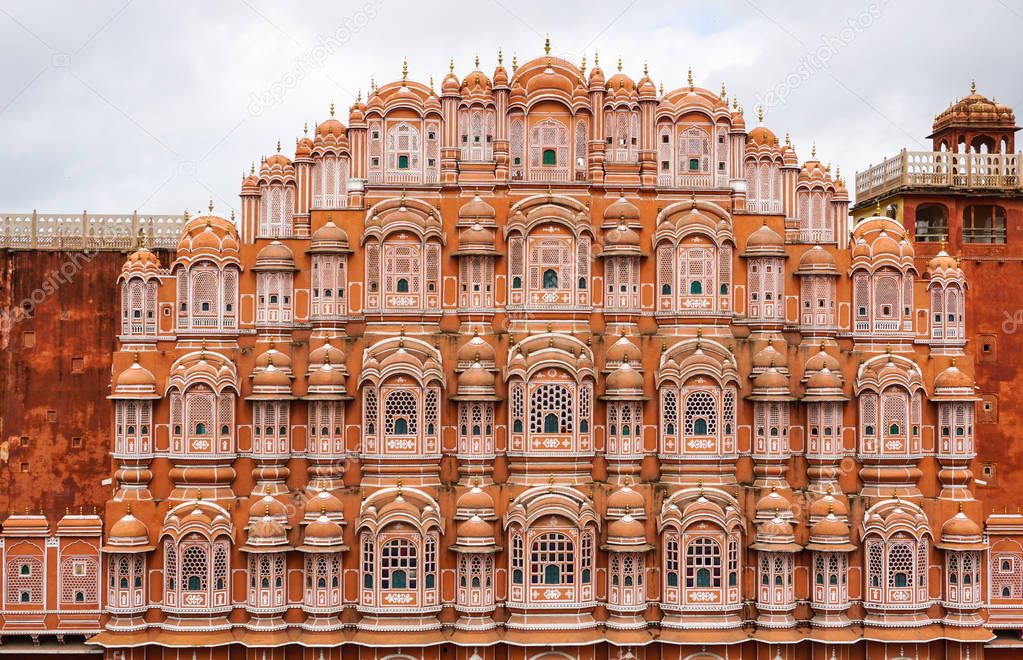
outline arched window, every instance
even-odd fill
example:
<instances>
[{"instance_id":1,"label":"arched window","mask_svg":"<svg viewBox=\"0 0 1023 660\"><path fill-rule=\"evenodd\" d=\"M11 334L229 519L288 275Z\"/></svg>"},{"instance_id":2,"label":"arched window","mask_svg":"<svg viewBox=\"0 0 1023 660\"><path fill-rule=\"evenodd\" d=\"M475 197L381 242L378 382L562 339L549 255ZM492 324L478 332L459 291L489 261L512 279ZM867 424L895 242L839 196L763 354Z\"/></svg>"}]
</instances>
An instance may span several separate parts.
<instances>
[{"instance_id":1,"label":"arched window","mask_svg":"<svg viewBox=\"0 0 1023 660\"><path fill-rule=\"evenodd\" d=\"M703 289L702 282L695 280L690 283L690 288L689 292L693 295L702 295Z\"/></svg>"},{"instance_id":2,"label":"arched window","mask_svg":"<svg viewBox=\"0 0 1023 660\"><path fill-rule=\"evenodd\" d=\"M408 539L400 538L387 541L381 549L380 570L381 588L385 590L390 589L417 589L419 564L418 559L418 549L415 543Z\"/></svg>"},{"instance_id":3,"label":"arched window","mask_svg":"<svg viewBox=\"0 0 1023 660\"><path fill-rule=\"evenodd\" d=\"M548 413L544 418L544 432L549 433L560 433L560 423L557 415L553 413Z\"/></svg>"},{"instance_id":4,"label":"arched window","mask_svg":"<svg viewBox=\"0 0 1023 660\"><path fill-rule=\"evenodd\" d=\"M702 537L691 541L686 549L686 586L690 588L717 588L721 586L721 545L715 540L710 538Z\"/></svg>"},{"instance_id":5,"label":"arched window","mask_svg":"<svg viewBox=\"0 0 1023 660\"><path fill-rule=\"evenodd\" d=\"M553 269L546 269L543 274L543 289L558 289L558 273Z\"/></svg>"},{"instance_id":6,"label":"arched window","mask_svg":"<svg viewBox=\"0 0 1023 660\"><path fill-rule=\"evenodd\" d=\"M1003 244L1006 242L1006 212L1004 207L988 204L972 204L963 209L963 243Z\"/></svg>"},{"instance_id":7,"label":"arched window","mask_svg":"<svg viewBox=\"0 0 1023 660\"><path fill-rule=\"evenodd\" d=\"M404 278L397 279L396 291L400 293L409 293L409 284L408 280Z\"/></svg>"},{"instance_id":8,"label":"arched window","mask_svg":"<svg viewBox=\"0 0 1023 660\"><path fill-rule=\"evenodd\" d=\"M945 205L936 203L928 203L917 206L915 214L915 241L920 242L939 242L948 240L948 224L947 209Z\"/></svg>"},{"instance_id":9,"label":"arched window","mask_svg":"<svg viewBox=\"0 0 1023 660\"><path fill-rule=\"evenodd\" d=\"M557 155L555 149L544 149L542 156L542 164L546 166L553 166L557 165Z\"/></svg>"},{"instance_id":10,"label":"arched window","mask_svg":"<svg viewBox=\"0 0 1023 660\"><path fill-rule=\"evenodd\" d=\"M534 585L551 585L574 584L575 570L575 543L565 535L559 532L549 532L541 535L533 542L530 557L530 583Z\"/></svg>"}]
</instances>

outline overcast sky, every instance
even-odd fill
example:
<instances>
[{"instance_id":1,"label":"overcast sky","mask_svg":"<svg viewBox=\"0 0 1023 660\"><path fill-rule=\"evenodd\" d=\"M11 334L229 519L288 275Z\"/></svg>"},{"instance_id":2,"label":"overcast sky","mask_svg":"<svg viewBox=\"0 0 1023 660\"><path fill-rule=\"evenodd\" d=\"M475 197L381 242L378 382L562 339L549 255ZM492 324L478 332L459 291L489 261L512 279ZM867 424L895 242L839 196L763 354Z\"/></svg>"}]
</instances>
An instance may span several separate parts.
<instances>
[{"instance_id":1,"label":"overcast sky","mask_svg":"<svg viewBox=\"0 0 1023 660\"><path fill-rule=\"evenodd\" d=\"M237 206L241 173L281 141L289 156L304 124L324 119L333 100L344 123L357 90L400 78L402 58L408 56L410 78L440 82L453 56L458 74L468 73L478 52L483 70L492 72L501 45L508 68L514 52L521 62L542 54L544 33L551 33L553 52L574 62L599 50L601 67L610 76L620 55L626 72L638 79L647 60L651 77L669 89L685 85L687 67L692 66L696 84L718 91L723 81L746 109L747 126L756 125L756 105L765 105L765 123L780 136L788 130L802 160L816 141L818 159L838 165L852 186L853 172L905 148L924 149L933 116L955 98L968 94L970 78L976 78L979 91L1020 109L1023 98L1023 0L810 2L768 1L667 2L663 0L563 1L464 0L457 2L382 0L275 2L269 0L173 1L0 0L0 211L171 212L204 208L211 195L219 213Z\"/></svg>"}]
</instances>

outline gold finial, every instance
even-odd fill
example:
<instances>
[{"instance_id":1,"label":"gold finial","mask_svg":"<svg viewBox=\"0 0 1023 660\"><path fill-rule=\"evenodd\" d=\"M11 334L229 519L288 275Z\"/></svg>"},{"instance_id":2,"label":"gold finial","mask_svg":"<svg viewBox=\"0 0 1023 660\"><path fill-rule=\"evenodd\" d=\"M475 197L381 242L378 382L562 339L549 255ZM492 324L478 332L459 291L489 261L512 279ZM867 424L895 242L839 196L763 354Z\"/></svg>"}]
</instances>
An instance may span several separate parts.
<instances>
[{"instance_id":1,"label":"gold finial","mask_svg":"<svg viewBox=\"0 0 1023 660\"><path fill-rule=\"evenodd\" d=\"M356 101L357 105L361 103L361 89L360 87L357 91Z\"/></svg>"},{"instance_id":2,"label":"gold finial","mask_svg":"<svg viewBox=\"0 0 1023 660\"><path fill-rule=\"evenodd\" d=\"M453 57L449 59L449 73L453 74L454 68L454 66Z\"/></svg>"},{"instance_id":3,"label":"gold finial","mask_svg":"<svg viewBox=\"0 0 1023 660\"><path fill-rule=\"evenodd\" d=\"M725 83L723 80L721 84L720 99L725 100L726 98L726 88Z\"/></svg>"},{"instance_id":4,"label":"gold finial","mask_svg":"<svg viewBox=\"0 0 1023 660\"><path fill-rule=\"evenodd\" d=\"M251 161L250 164L250 175L254 175L255 169L254 165L254 161Z\"/></svg>"},{"instance_id":5,"label":"gold finial","mask_svg":"<svg viewBox=\"0 0 1023 660\"><path fill-rule=\"evenodd\" d=\"M545 55L549 57L551 49L550 42L550 37L549 33L548 33L545 38L545 48L544 46Z\"/></svg>"},{"instance_id":6,"label":"gold finial","mask_svg":"<svg viewBox=\"0 0 1023 660\"><path fill-rule=\"evenodd\" d=\"M474 476L472 480L472 486L475 487L479 487L480 483L480 480L478 476Z\"/></svg>"},{"instance_id":7,"label":"gold finial","mask_svg":"<svg viewBox=\"0 0 1023 660\"><path fill-rule=\"evenodd\" d=\"M233 208L230 211L230 220L233 222L235 219L235 212Z\"/></svg>"},{"instance_id":8,"label":"gold finial","mask_svg":"<svg viewBox=\"0 0 1023 660\"><path fill-rule=\"evenodd\" d=\"M329 111L330 115L332 118L335 114L335 104L333 100L330 102ZM361 94L361 89L360 92ZM358 102L358 97L357 100Z\"/></svg>"},{"instance_id":9,"label":"gold finial","mask_svg":"<svg viewBox=\"0 0 1023 660\"><path fill-rule=\"evenodd\" d=\"M758 106L758 121L761 125L763 122L764 114L764 110L762 105Z\"/></svg>"},{"instance_id":10,"label":"gold finial","mask_svg":"<svg viewBox=\"0 0 1023 660\"><path fill-rule=\"evenodd\" d=\"M277 141L276 149L279 154L281 151L281 142L279 138Z\"/></svg>"},{"instance_id":11,"label":"gold finial","mask_svg":"<svg viewBox=\"0 0 1023 660\"><path fill-rule=\"evenodd\" d=\"M816 146L815 141L812 145L811 150L811 158L815 158L816 156Z\"/></svg>"},{"instance_id":12,"label":"gold finial","mask_svg":"<svg viewBox=\"0 0 1023 660\"><path fill-rule=\"evenodd\" d=\"M554 475L550 474L547 481L547 492L552 492L554 487L555 479Z\"/></svg>"},{"instance_id":13,"label":"gold finial","mask_svg":"<svg viewBox=\"0 0 1023 660\"><path fill-rule=\"evenodd\" d=\"M308 134L308 121L304 121L303 128L303 133L306 137Z\"/></svg>"},{"instance_id":14,"label":"gold finial","mask_svg":"<svg viewBox=\"0 0 1023 660\"><path fill-rule=\"evenodd\" d=\"M214 206L213 201L211 196L209 199L208 205L208 209L211 214L213 211Z\"/></svg>"},{"instance_id":15,"label":"gold finial","mask_svg":"<svg viewBox=\"0 0 1023 660\"><path fill-rule=\"evenodd\" d=\"M688 69L688 84L691 89L694 87L694 81L692 69L691 65Z\"/></svg>"},{"instance_id":16,"label":"gold finial","mask_svg":"<svg viewBox=\"0 0 1023 660\"><path fill-rule=\"evenodd\" d=\"M407 58L403 58L402 75L402 79L403 83L407 81L408 71L408 65Z\"/></svg>"},{"instance_id":17,"label":"gold finial","mask_svg":"<svg viewBox=\"0 0 1023 660\"><path fill-rule=\"evenodd\" d=\"M403 480L399 477L396 481L396 485L397 497L401 497L402 495Z\"/></svg>"},{"instance_id":18,"label":"gold finial","mask_svg":"<svg viewBox=\"0 0 1023 660\"><path fill-rule=\"evenodd\" d=\"M183 211L183 220L187 223L189 219L189 213L187 209Z\"/></svg>"},{"instance_id":19,"label":"gold finial","mask_svg":"<svg viewBox=\"0 0 1023 660\"><path fill-rule=\"evenodd\" d=\"M623 64L621 56L618 57L617 65L617 69L620 73L623 69Z\"/></svg>"},{"instance_id":20,"label":"gold finial","mask_svg":"<svg viewBox=\"0 0 1023 660\"><path fill-rule=\"evenodd\" d=\"M371 90L372 92L376 92L375 76L371 76L370 87L371 85Z\"/></svg>"},{"instance_id":21,"label":"gold finial","mask_svg":"<svg viewBox=\"0 0 1023 660\"><path fill-rule=\"evenodd\" d=\"M138 363L139 355L139 353L136 349L133 353L133 363Z\"/></svg>"},{"instance_id":22,"label":"gold finial","mask_svg":"<svg viewBox=\"0 0 1023 660\"><path fill-rule=\"evenodd\" d=\"M648 77L648 73L649 73L648 69L648 65L647 61L644 61L643 67L643 71L644 77Z\"/></svg>"},{"instance_id":23,"label":"gold finial","mask_svg":"<svg viewBox=\"0 0 1023 660\"><path fill-rule=\"evenodd\" d=\"M595 49L594 60L594 65L595 67L599 67L599 50Z\"/></svg>"},{"instance_id":24,"label":"gold finial","mask_svg":"<svg viewBox=\"0 0 1023 660\"><path fill-rule=\"evenodd\" d=\"M974 79L971 79L970 90L971 94L975 94L976 92L976 84Z\"/></svg>"},{"instance_id":25,"label":"gold finial","mask_svg":"<svg viewBox=\"0 0 1023 660\"><path fill-rule=\"evenodd\" d=\"M479 57L478 52L475 56L474 61L474 65L475 69L479 69Z\"/></svg>"},{"instance_id":26,"label":"gold finial","mask_svg":"<svg viewBox=\"0 0 1023 660\"><path fill-rule=\"evenodd\" d=\"M585 54L583 54L581 60L580 70L584 75L587 65L587 59Z\"/></svg>"},{"instance_id":27,"label":"gold finial","mask_svg":"<svg viewBox=\"0 0 1023 660\"><path fill-rule=\"evenodd\" d=\"M663 97L664 93L664 86L663 81L660 81L659 86L659 95Z\"/></svg>"},{"instance_id":28,"label":"gold finial","mask_svg":"<svg viewBox=\"0 0 1023 660\"><path fill-rule=\"evenodd\" d=\"M788 131L786 131L785 138L785 145L787 146L791 146L791 142L790 135Z\"/></svg>"},{"instance_id":29,"label":"gold finial","mask_svg":"<svg viewBox=\"0 0 1023 660\"><path fill-rule=\"evenodd\" d=\"M503 48L499 47L497 56L498 64L499 66L503 66L503 54L502 49Z\"/></svg>"},{"instance_id":30,"label":"gold finial","mask_svg":"<svg viewBox=\"0 0 1023 660\"><path fill-rule=\"evenodd\" d=\"M512 69L513 75L517 69L517 54L513 54L512 65Z\"/></svg>"},{"instance_id":31,"label":"gold finial","mask_svg":"<svg viewBox=\"0 0 1023 660\"><path fill-rule=\"evenodd\" d=\"M429 77L429 87L431 94L434 94L434 82L432 74Z\"/></svg>"}]
</instances>

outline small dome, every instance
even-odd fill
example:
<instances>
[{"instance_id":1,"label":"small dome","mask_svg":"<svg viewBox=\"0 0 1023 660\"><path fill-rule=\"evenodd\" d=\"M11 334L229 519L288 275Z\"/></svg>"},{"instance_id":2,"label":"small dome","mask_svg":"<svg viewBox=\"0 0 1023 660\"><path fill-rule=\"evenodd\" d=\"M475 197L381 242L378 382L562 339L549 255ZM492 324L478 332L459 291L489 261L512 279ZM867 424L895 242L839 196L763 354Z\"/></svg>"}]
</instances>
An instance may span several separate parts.
<instances>
[{"instance_id":1,"label":"small dome","mask_svg":"<svg viewBox=\"0 0 1023 660\"><path fill-rule=\"evenodd\" d=\"M816 518L820 518L832 513L838 516L844 517L848 515L848 506L843 498L836 498L830 491L821 497L815 500L811 506L810 513L811 517Z\"/></svg>"},{"instance_id":2,"label":"small dome","mask_svg":"<svg viewBox=\"0 0 1023 660\"><path fill-rule=\"evenodd\" d=\"M479 362L475 362L472 366L459 374L458 379L458 386L459 390L485 388L489 389L494 387L496 380L495 375L490 371L483 368Z\"/></svg>"},{"instance_id":3,"label":"small dome","mask_svg":"<svg viewBox=\"0 0 1023 660\"><path fill-rule=\"evenodd\" d=\"M645 532L644 525L627 513L621 518L611 522L608 526L608 537L609 541L616 540L628 541L645 540Z\"/></svg>"},{"instance_id":4,"label":"small dome","mask_svg":"<svg viewBox=\"0 0 1023 660\"><path fill-rule=\"evenodd\" d=\"M291 384L291 379L287 372L276 367L272 362L264 369L256 373L253 377L252 383L254 388L290 388Z\"/></svg>"},{"instance_id":5,"label":"small dome","mask_svg":"<svg viewBox=\"0 0 1023 660\"><path fill-rule=\"evenodd\" d=\"M935 389L956 388L954 389L967 388L972 392L974 385L974 381L972 377L961 370L953 363L948 367L943 370L935 377L934 384Z\"/></svg>"},{"instance_id":6,"label":"small dome","mask_svg":"<svg viewBox=\"0 0 1023 660\"><path fill-rule=\"evenodd\" d=\"M766 346L753 355L752 362L752 366L754 370L761 370L774 366L787 367L787 359L785 355L776 349L773 340L768 342Z\"/></svg>"},{"instance_id":7,"label":"small dome","mask_svg":"<svg viewBox=\"0 0 1023 660\"><path fill-rule=\"evenodd\" d=\"M323 364L317 369L312 372L308 379L308 385L312 388L345 388L345 374L328 362Z\"/></svg>"},{"instance_id":8,"label":"small dome","mask_svg":"<svg viewBox=\"0 0 1023 660\"><path fill-rule=\"evenodd\" d=\"M335 138L340 138L346 134L346 127L339 121L332 116L317 125L315 133L318 137L325 138L329 136Z\"/></svg>"},{"instance_id":9,"label":"small dome","mask_svg":"<svg viewBox=\"0 0 1023 660\"><path fill-rule=\"evenodd\" d=\"M638 233L630 227L623 221L613 228L606 231L604 235L604 241L605 249L609 252L617 248L627 248L638 249L640 245L640 237Z\"/></svg>"},{"instance_id":10,"label":"small dome","mask_svg":"<svg viewBox=\"0 0 1023 660\"><path fill-rule=\"evenodd\" d=\"M111 527L107 542L111 545L129 545L144 544L148 542L148 531L146 525L129 511L123 516Z\"/></svg>"},{"instance_id":11,"label":"small dome","mask_svg":"<svg viewBox=\"0 0 1023 660\"><path fill-rule=\"evenodd\" d=\"M942 541L950 541L975 540L980 538L982 533L980 526L970 518L961 510L957 514L947 520L942 527Z\"/></svg>"},{"instance_id":12,"label":"small dome","mask_svg":"<svg viewBox=\"0 0 1023 660\"><path fill-rule=\"evenodd\" d=\"M608 509L625 510L641 512L645 510L645 502L642 494L632 488L627 484L611 493L612 494L608 497L607 504Z\"/></svg>"},{"instance_id":13,"label":"small dome","mask_svg":"<svg viewBox=\"0 0 1023 660\"><path fill-rule=\"evenodd\" d=\"M836 262L832 254L819 245L815 245L801 255L796 272L797 274L808 273L829 273L838 274Z\"/></svg>"},{"instance_id":14,"label":"small dome","mask_svg":"<svg viewBox=\"0 0 1023 660\"><path fill-rule=\"evenodd\" d=\"M833 372L826 367L815 373L807 380L806 387L809 390L833 390L842 388L842 381L840 376L837 372Z\"/></svg>"},{"instance_id":15,"label":"small dome","mask_svg":"<svg viewBox=\"0 0 1023 660\"><path fill-rule=\"evenodd\" d=\"M784 244L784 239L769 226L765 222L762 226L751 234L747 240L744 256L752 256L769 255L776 256L785 254Z\"/></svg>"},{"instance_id":16,"label":"small dome","mask_svg":"<svg viewBox=\"0 0 1023 660\"><path fill-rule=\"evenodd\" d=\"M120 373L117 379L116 386L118 388L147 389L152 387L155 391L156 383L154 375L147 369L143 367L136 361L131 366Z\"/></svg>"},{"instance_id":17,"label":"small dome","mask_svg":"<svg viewBox=\"0 0 1023 660\"><path fill-rule=\"evenodd\" d=\"M827 540L844 540L848 539L850 530L848 525L833 513L830 513L820 519L812 526L810 534L814 539Z\"/></svg>"},{"instance_id":18,"label":"small dome","mask_svg":"<svg viewBox=\"0 0 1023 660\"><path fill-rule=\"evenodd\" d=\"M477 194L470 201L459 208L458 215L459 221L493 221L496 216L496 212L493 206L486 202Z\"/></svg>"},{"instance_id":19,"label":"small dome","mask_svg":"<svg viewBox=\"0 0 1023 660\"><path fill-rule=\"evenodd\" d=\"M294 256L291 250L284 244L278 240L274 240L259 251L256 258L256 269L279 270L295 270L295 265Z\"/></svg>"},{"instance_id":20,"label":"small dome","mask_svg":"<svg viewBox=\"0 0 1023 660\"><path fill-rule=\"evenodd\" d=\"M753 381L753 385L754 389L763 390L787 390L789 385L788 378L784 375L775 367L771 366L756 377Z\"/></svg>"},{"instance_id":21,"label":"small dome","mask_svg":"<svg viewBox=\"0 0 1023 660\"><path fill-rule=\"evenodd\" d=\"M341 526L336 522L321 513L318 517L306 526L303 540L306 545L313 546L328 546L341 544L343 541L343 534Z\"/></svg>"},{"instance_id":22,"label":"small dome","mask_svg":"<svg viewBox=\"0 0 1023 660\"><path fill-rule=\"evenodd\" d=\"M144 247L140 247L129 255L122 267L122 273L125 274L139 272L159 272L162 268L159 258L152 252Z\"/></svg>"},{"instance_id":23,"label":"small dome","mask_svg":"<svg viewBox=\"0 0 1023 660\"><path fill-rule=\"evenodd\" d=\"M266 515L252 523L249 528L247 540L249 545L257 546L268 546L284 544L287 542L287 533L283 525L268 515Z\"/></svg>"},{"instance_id":24,"label":"small dome","mask_svg":"<svg viewBox=\"0 0 1023 660\"><path fill-rule=\"evenodd\" d=\"M321 364L328 362L333 365L343 365L346 361L346 356L343 350L333 345L329 338L324 344L311 351L309 355L309 364Z\"/></svg>"},{"instance_id":25,"label":"small dome","mask_svg":"<svg viewBox=\"0 0 1023 660\"><path fill-rule=\"evenodd\" d=\"M764 126L757 126L750 131L748 137L749 142L756 145L775 147L779 146L779 141L777 137L771 130Z\"/></svg>"},{"instance_id":26,"label":"small dome","mask_svg":"<svg viewBox=\"0 0 1023 660\"><path fill-rule=\"evenodd\" d=\"M462 522L458 525L456 533L458 537L463 539L492 540L494 537L493 526L478 515L474 515L470 518Z\"/></svg>"},{"instance_id":27,"label":"small dome","mask_svg":"<svg viewBox=\"0 0 1023 660\"><path fill-rule=\"evenodd\" d=\"M789 500L779 493L773 486L771 491L757 502L755 510L758 518L765 514L769 514L773 516L775 512L791 512L791 505Z\"/></svg>"},{"instance_id":28,"label":"small dome","mask_svg":"<svg viewBox=\"0 0 1023 660\"><path fill-rule=\"evenodd\" d=\"M325 515L330 519L339 522L343 519L342 503L339 499L327 490L319 490L310 496L306 501L305 505L306 511L314 516Z\"/></svg>"},{"instance_id":29,"label":"small dome","mask_svg":"<svg viewBox=\"0 0 1023 660\"><path fill-rule=\"evenodd\" d=\"M625 198L624 195L620 195L617 199L605 209L603 216L605 222L618 224L622 222L638 222L640 219L640 212L637 206Z\"/></svg>"},{"instance_id":30,"label":"small dome","mask_svg":"<svg viewBox=\"0 0 1023 660\"><path fill-rule=\"evenodd\" d=\"M492 346L476 333L469 341L465 343L458 349L457 360L460 363L471 363L477 361L487 364L492 364L496 358L495 350Z\"/></svg>"},{"instance_id":31,"label":"small dome","mask_svg":"<svg viewBox=\"0 0 1023 660\"><path fill-rule=\"evenodd\" d=\"M948 271L956 271L960 270L957 258L951 257L943 248L930 260L927 267L927 271L931 276Z\"/></svg>"},{"instance_id":32,"label":"small dome","mask_svg":"<svg viewBox=\"0 0 1023 660\"><path fill-rule=\"evenodd\" d=\"M471 489L462 494L458 499L456 505L458 509L477 510L493 510L494 506L493 498L485 491L475 484Z\"/></svg>"},{"instance_id":33,"label":"small dome","mask_svg":"<svg viewBox=\"0 0 1023 660\"><path fill-rule=\"evenodd\" d=\"M292 361L289 355L277 350L272 343L269 348L258 356L255 361L254 370L264 369L271 364L278 368L290 370L292 365Z\"/></svg>"},{"instance_id":34,"label":"small dome","mask_svg":"<svg viewBox=\"0 0 1023 660\"><path fill-rule=\"evenodd\" d=\"M608 348L605 354L606 361L613 363L628 361L635 364L640 364L642 359L642 354L639 348L628 338L624 334Z\"/></svg>"},{"instance_id":35,"label":"small dome","mask_svg":"<svg viewBox=\"0 0 1023 660\"><path fill-rule=\"evenodd\" d=\"M791 523L776 515L760 523L757 528L757 541L768 543L789 543L794 542L794 531Z\"/></svg>"},{"instance_id":36,"label":"small dome","mask_svg":"<svg viewBox=\"0 0 1023 660\"><path fill-rule=\"evenodd\" d=\"M606 378L605 389L607 394L642 391L644 387L644 379L641 373L634 369L628 361L624 361Z\"/></svg>"},{"instance_id":37,"label":"small dome","mask_svg":"<svg viewBox=\"0 0 1023 660\"><path fill-rule=\"evenodd\" d=\"M828 353L822 344L819 352L810 357L807 361L804 368L805 372L810 373L816 372L826 368L831 371L836 373L840 373L841 366L837 358Z\"/></svg>"},{"instance_id":38,"label":"small dome","mask_svg":"<svg viewBox=\"0 0 1023 660\"><path fill-rule=\"evenodd\" d=\"M287 518L287 509L284 504L269 494L267 494L262 497L255 500L250 506L248 514L250 520L257 520L268 516L279 521L285 521Z\"/></svg>"},{"instance_id":39,"label":"small dome","mask_svg":"<svg viewBox=\"0 0 1023 660\"><path fill-rule=\"evenodd\" d=\"M310 246L312 252L349 252L349 240L346 232L340 227L335 224L329 217L325 224L312 233Z\"/></svg>"}]
</instances>

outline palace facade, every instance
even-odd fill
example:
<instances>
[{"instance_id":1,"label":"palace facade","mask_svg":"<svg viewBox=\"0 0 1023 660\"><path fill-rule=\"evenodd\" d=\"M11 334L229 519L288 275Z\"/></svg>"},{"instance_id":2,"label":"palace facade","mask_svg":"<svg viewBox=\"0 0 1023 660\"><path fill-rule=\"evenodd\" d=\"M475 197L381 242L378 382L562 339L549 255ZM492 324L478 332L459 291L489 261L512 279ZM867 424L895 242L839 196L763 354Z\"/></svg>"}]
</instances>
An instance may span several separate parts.
<instances>
[{"instance_id":1,"label":"palace facade","mask_svg":"<svg viewBox=\"0 0 1023 660\"><path fill-rule=\"evenodd\" d=\"M638 80L554 58L548 54L518 65L443 77L439 89L407 78L377 87L351 107L346 126L331 113L286 156L279 147L241 180L241 217L187 216L175 249L162 257L142 246L130 254L118 278L118 327L109 388L111 471L111 495L99 515L67 514L52 533L46 516L20 512L4 521L4 620L32 631L102 629L89 640L109 658L406 659L491 660L717 658L977 658L1007 653L1023 627L1023 515L992 511L977 495L973 470L985 439L978 424L972 280L953 248L920 254L913 230L878 210L848 226L848 193L837 169L797 150L725 96L693 84L659 91L646 72Z\"/></svg>"}]
</instances>

